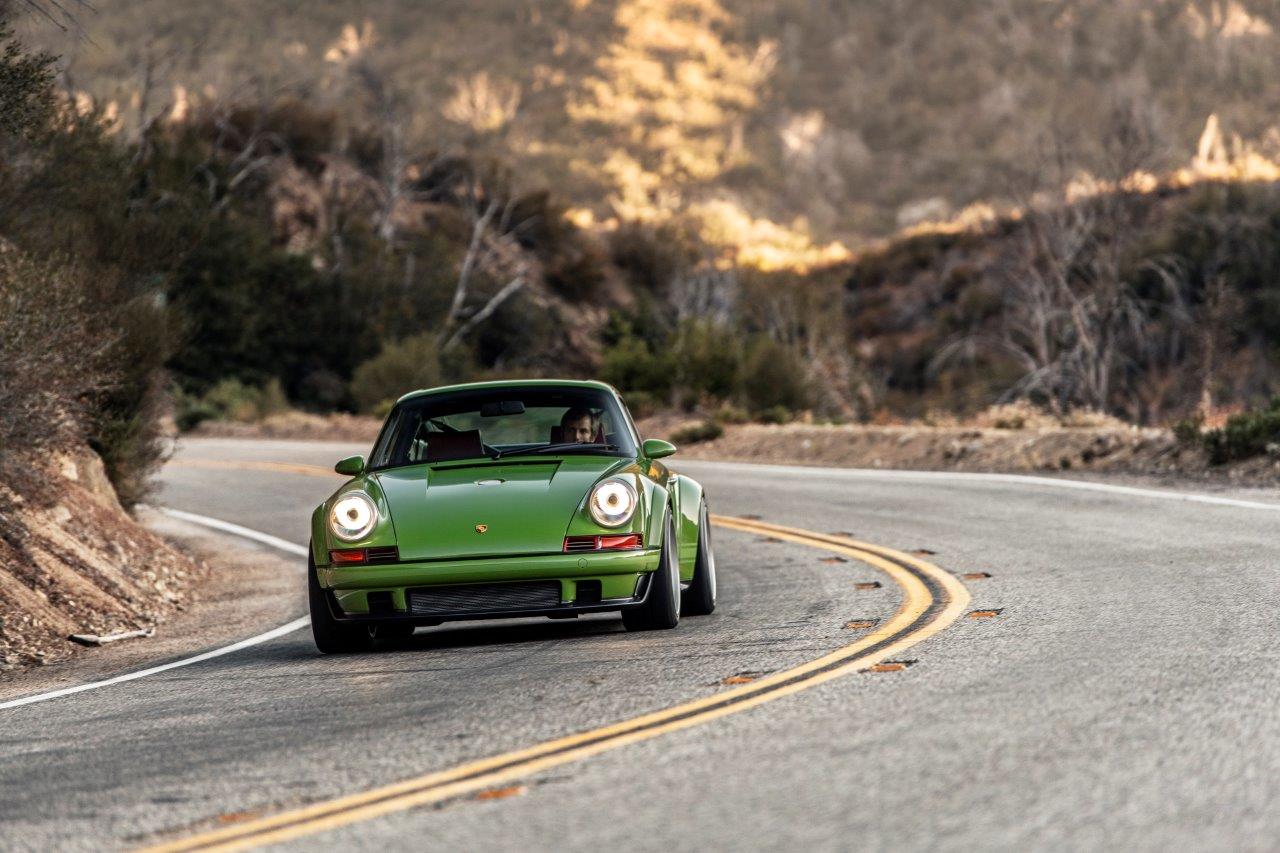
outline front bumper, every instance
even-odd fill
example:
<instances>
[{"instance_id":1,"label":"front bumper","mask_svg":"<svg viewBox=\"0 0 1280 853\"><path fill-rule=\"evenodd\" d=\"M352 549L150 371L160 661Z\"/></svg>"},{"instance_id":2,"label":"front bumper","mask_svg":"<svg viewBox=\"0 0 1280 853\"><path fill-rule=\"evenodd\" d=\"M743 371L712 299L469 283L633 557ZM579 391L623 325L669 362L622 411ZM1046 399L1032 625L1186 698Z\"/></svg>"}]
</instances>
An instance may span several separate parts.
<instances>
[{"instance_id":1,"label":"front bumper","mask_svg":"<svg viewBox=\"0 0 1280 853\"><path fill-rule=\"evenodd\" d=\"M399 563L390 565L318 567L317 574L335 618L344 621L405 621L427 624L458 620L531 616L572 616L584 613L616 610L644 602L649 574L660 565L660 549L633 551L577 553ZM560 583L559 603L536 607L466 608L425 616L410 612L408 591L450 586L532 581Z\"/></svg>"}]
</instances>

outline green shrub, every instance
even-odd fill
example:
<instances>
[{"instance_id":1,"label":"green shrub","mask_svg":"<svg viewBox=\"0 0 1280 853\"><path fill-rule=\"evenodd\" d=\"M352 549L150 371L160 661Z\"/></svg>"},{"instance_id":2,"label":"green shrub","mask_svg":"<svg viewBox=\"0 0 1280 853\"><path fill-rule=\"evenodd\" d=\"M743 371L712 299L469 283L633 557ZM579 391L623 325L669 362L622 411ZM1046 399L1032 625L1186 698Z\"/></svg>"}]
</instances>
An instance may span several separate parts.
<instances>
[{"instance_id":1,"label":"green shrub","mask_svg":"<svg viewBox=\"0 0 1280 853\"><path fill-rule=\"evenodd\" d=\"M559 250L544 263L544 279L549 288L571 302L590 302L599 298L606 279L605 260L600 250L589 244L566 244L555 247Z\"/></svg>"},{"instance_id":2,"label":"green shrub","mask_svg":"<svg viewBox=\"0 0 1280 853\"><path fill-rule=\"evenodd\" d=\"M766 335L756 335L748 346L744 357L741 384L743 397L750 411L755 415L772 410L783 409L793 412L809 408L811 394L802 361L795 351Z\"/></svg>"},{"instance_id":3,"label":"green shrub","mask_svg":"<svg viewBox=\"0 0 1280 853\"><path fill-rule=\"evenodd\" d=\"M321 367L346 378L356 363L374 354L366 342L372 339L362 312L341 309L344 291L364 295L357 281L319 273L307 257L288 253L271 245L268 227L254 220L219 219L211 223L206 233L179 264L170 283L171 302L185 333L170 366L188 391L203 393L228 376L249 386L262 386L277 377L292 398L317 407L324 402L313 398L312 374ZM323 338L345 341L342 346L324 346Z\"/></svg>"},{"instance_id":4,"label":"green shrub","mask_svg":"<svg viewBox=\"0 0 1280 853\"><path fill-rule=\"evenodd\" d=\"M1246 459L1270 453L1271 447L1280 443L1280 395L1273 398L1265 409L1244 412L1231 416L1223 427L1204 431L1201 435L1201 440L1211 464L1219 464Z\"/></svg>"},{"instance_id":5,"label":"green shrub","mask_svg":"<svg viewBox=\"0 0 1280 853\"><path fill-rule=\"evenodd\" d=\"M1174 423L1172 430L1177 441L1184 446L1199 445L1202 440L1203 415L1198 415L1182 419Z\"/></svg>"},{"instance_id":6,"label":"green shrub","mask_svg":"<svg viewBox=\"0 0 1280 853\"><path fill-rule=\"evenodd\" d=\"M308 373L302 378L299 388L299 399L309 406L325 411L347 407L349 401L348 382L332 370L321 368ZM278 387L280 380L272 380Z\"/></svg>"},{"instance_id":7,"label":"green shrub","mask_svg":"<svg viewBox=\"0 0 1280 853\"><path fill-rule=\"evenodd\" d=\"M51 115L54 102L52 83L54 76L54 57L46 53L27 53L20 42L13 39L13 31L7 24L0 8L0 134L29 136L43 129Z\"/></svg>"},{"instance_id":8,"label":"green shrub","mask_svg":"<svg viewBox=\"0 0 1280 853\"><path fill-rule=\"evenodd\" d=\"M717 439L723 435L724 430L721 424L713 420L707 420L702 422L688 425L673 432L670 437L671 442L677 445L688 445Z\"/></svg>"},{"instance_id":9,"label":"green shrub","mask_svg":"<svg viewBox=\"0 0 1280 853\"><path fill-rule=\"evenodd\" d=\"M289 400L283 389L281 382L277 379L271 379L261 390L258 405L258 418L283 413L291 409Z\"/></svg>"},{"instance_id":10,"label":"green shrub","mask_svg":"<svg viewBox=\"0 0 1280 853\"><path fill-rule=\"evenodd\" d=\"M609 235L609 253L612 261L627 277L633 286L650 293L664 293L671 281L681 269L696 260L696 253L670 228L656 229L648 225L637 223L625 223Z\"/></svg>"},{"instance_id":11,"label":"green shrub","mask_svg":"<svg viewBox=\"0 0 1280 853\"><path fill-rule=\"evenodd\" d=\"M733 330L702 321L689 321L681 325L675 336L672 351L677 371L678 387L695 398L708 397L718 400L729 399L737 389L742 365L742 348L739 337Z\"/></svg>"},{"instance_id":12,"label":"green shrub","mask_svg":"<svg viewBox=\"0 0 1280 853\"><path fill-rule=\"evenodd\" d=\"M209 419L251 422L288 411L291 407L279 380L271 379L261 388L245 384L237 378L228 378L220 381L201 397L183 394L175 400L175 417L180 428L190 429L203 420Z\"/></svg>"},{"instance_id":13,"label":"green shrub","mask_svg":"<svg viewBox=\"0 0 1280 853\"><path fill-rule=\"evenodd\" d=\"M219 411L202 397L185 392L180 387L173 390L173 414L176 425L180 432L189 432L207 420L217 420L219 416Z\"/></svg>"},{"instance_id":14,"label":"green shrub","mask_svg":"<svg viewBox=\"0 0 1280 853\"><path fill-rule=\"evenodd\" d=\"M778 405L757 413L756 420L761 423L779 425L789 423L794 419L794 412L790 409L784 406Z\"/></svg>"},{"instance_id":15,"label":"green shrub","mask_svg":"<svg viewBox=\"0 0 1280 853\"><path fill-rule=\"evenodd\" d=\"M202 402L215 413L216 419L248 422L255 418L258 399L258 390L234 378L228 378L219 382L203 395Z\"/></svg>"},{"instance_id":16,"label":"green shrub","mask_svg":"<svg viewBox=\"0 0 1280 853\"><path fill-rule=\"evenodd\" d=\"M362 412L372 412L388 400L394 400L412 391L440 384L441 371L436 336L424 333L384 346L379 354L356 368L351 383L351 394Z\"/></svg>"},{"instance_id":17,"label":"green shrub","mask_svg":"<svg viewBox=\"0 0 1280 853\"><path fill-rule=\"evenodd\" d=\"M642 391L633 391L625 394L625 402L628 410L635 419L642 419L654 414L658 407L657 401L652 394Z\"/></svg>"},{"instance_id":18,"label":"green shrub","mask_svg":"<svg viewBox=\"0 0 1280 853\"><path fill-rule=\"evenodd\" d=\"M655 349L643 339L627 333L604 351L600 374L602 380L611 384L628 394L639 392L649 394L652 398L670 399L675 373L675 363L667 347L660 346Z\"/></svg>"}]
</instances>

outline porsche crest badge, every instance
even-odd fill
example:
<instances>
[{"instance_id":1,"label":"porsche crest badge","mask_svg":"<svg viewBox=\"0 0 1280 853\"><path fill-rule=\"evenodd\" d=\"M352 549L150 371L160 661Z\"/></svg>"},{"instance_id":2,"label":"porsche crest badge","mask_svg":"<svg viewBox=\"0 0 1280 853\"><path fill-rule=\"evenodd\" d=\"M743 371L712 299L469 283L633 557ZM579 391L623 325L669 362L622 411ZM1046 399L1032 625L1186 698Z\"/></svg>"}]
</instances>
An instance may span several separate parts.
<instances>
[{"instance_id":1,"label":"porsche crest badge","mask_svg":"<svg viewBox=\"0 0 1280 853\"><path fill-rule=\"evenodd\" d=\"M484 534L488 529L488 524L476 524L474 528L477 534Z\"/></svg>"}]
</instances>

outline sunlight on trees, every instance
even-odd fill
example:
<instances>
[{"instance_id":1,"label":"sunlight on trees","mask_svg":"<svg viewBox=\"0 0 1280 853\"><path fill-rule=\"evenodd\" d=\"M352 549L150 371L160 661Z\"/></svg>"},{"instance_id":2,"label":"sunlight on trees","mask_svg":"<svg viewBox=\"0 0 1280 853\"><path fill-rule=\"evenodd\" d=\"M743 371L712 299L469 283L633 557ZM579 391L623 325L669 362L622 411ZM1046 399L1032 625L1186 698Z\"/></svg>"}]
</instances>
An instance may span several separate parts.
<instances>
[{"instance_id":1,"label":"sunlight on trees","mask_svg":"<svg viewBox=\"0 0 1280 853\"><path fill-rule=\"evenodd\" d=\"M1193 4L1188 4L1185 11L1188 28L1197 39L1206 39L1213 35L1228 39L1250 36L1270 36L1274 30L1266 20L1253 15L1237 0L1222 1L1215 0L1203 11Z\"/></svg>"},{"instance_id":2,"label":"sunlight on trees","mask_svg":"<svg viewBox=\"0 0 1280 853\"><path fill-rule=\"evenodd\" d=\"M789 226L750 213L740 201L707 189L730 169L752 161L743 143L744 127L759 104L776 62L777 44L769 40L750 47L733 43L726 34L735 22L717 0L629 0L620 6L614 19L620 35L596 63L596 73L585 81L580 97L569 104L569 116L581 125L603 129L600 139L609 150L598 158L581 157L574 165L578 171L589 173L611 190L607 201L615 215L625 221L660 222L679 217L718 251L717 265L740 264L764 270L803 269L848 257L843 245L814 246L803 219Z\"/></svg>"},{"instance_id":3,"label":"sunlight on trees","mask_svg":"<svg viewBox=\"0 0 1280 853\"><path fill-rule=\"evenodd\" d=\"M344 26L339 36L327 49L324 55L325 61L337 64L344 64L360 58L376 42L376 35L373 23L369 20L365 20L359 29L353 24L349 23Z\"/></svg>"},{"instance_id":4,"label":"sunlight on trees","mask_svg":"<svg viewBox=\"0 0 1280 853\"><path fill-rule=\"evenodd\" d=\"M596 74L585 81L582 96L569 104L569 115L575 122L600 125L619 147L602 167L617 191L612 203L625 216L642 216L662 207L654 192L655 185L670 186L678 199L689 186L714 180L744 154L734 140L733 130L758 103L758 93L773 69L776 45L765 41L752 50L729 42L718 31L731 23L730 15L714 0L630 0L619 7L615 21L620 35L596 63ZM598 167L583 159L577 166L589 171Z\"/></svg>"},{"instance_id":5,"label":"sunlight on trees","mask_svg":"<svg viewBox=\"0 0 1280 853\"><path fill-rule=\"evenodd\" d=\"M849 260L849 250L836 241L823 246L814 243L804 220L799 219L789 225L783 225L764 218L755 218L732 201L719 199L692 204L687 212L688 218L696 224L699 237L722 250L716 264L722 267L738 265L766 272L791 271L801 273Z\"/></svg>"},{"instance_id":6,"label":"sunlight on trees","mask_svg":"<svg viewBox=\"0 0 1280 853\"><path fill-rule=\"evenodd\" d=\"M470 77L453 80L454 94L442 109L445 117L468 128L478 134L496 133L508 125L516 115L521 99L520 85L495 80L486 72L482 71Z\"/></svg>"}]
</instances>

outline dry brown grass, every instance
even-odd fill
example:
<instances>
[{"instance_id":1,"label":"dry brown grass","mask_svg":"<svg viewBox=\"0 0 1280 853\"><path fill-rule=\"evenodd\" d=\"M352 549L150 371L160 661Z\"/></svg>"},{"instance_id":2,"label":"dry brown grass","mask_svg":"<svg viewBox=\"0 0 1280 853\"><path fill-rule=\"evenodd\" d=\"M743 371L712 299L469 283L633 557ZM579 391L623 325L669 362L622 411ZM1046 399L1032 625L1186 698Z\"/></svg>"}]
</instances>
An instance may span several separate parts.
<instances>
[{"instance_id":1,"label":"dry brown grass","mask_svg":"<svg viewBox=\"0 0 1280 853\"><path fill-rule=\"evenodd\" d=\"M190 435L203 437L260 438L299 440L369 442L375 440L382 421L374 417L337 413L322 415L292 411L249 422L225 421L204 421Z\"/></svg>"},{"instance_id":2,"label":"dry brown grass","mask_svg":"<svg viewBox=\"0 0 1280 853\"><path fill-rule=\"evenodd\" d=\"M969 426L988 429L1023 430L1090 429L1124 430L1130 427L1124 421L1111 415L1091 409L1075 409L1062 414L1053 414L1024 400L1011 403L994 405L972 417L956 422L955 426Z\"/></svg>"},{"instance_id":3,"label":"dry brown grass","mask_svg":"<svg viewBox=\"0 0 1280 853\"><path fill-rule=\"evenodd\" d=\"M94 313L81 274L71 266L37 263L0 239L0 414L0 465L51 447L70 446L79 440L87 408L94 396L109 388L113 376L105 357L116 336L93 322Z\"/></svg>"}]
</instances>

